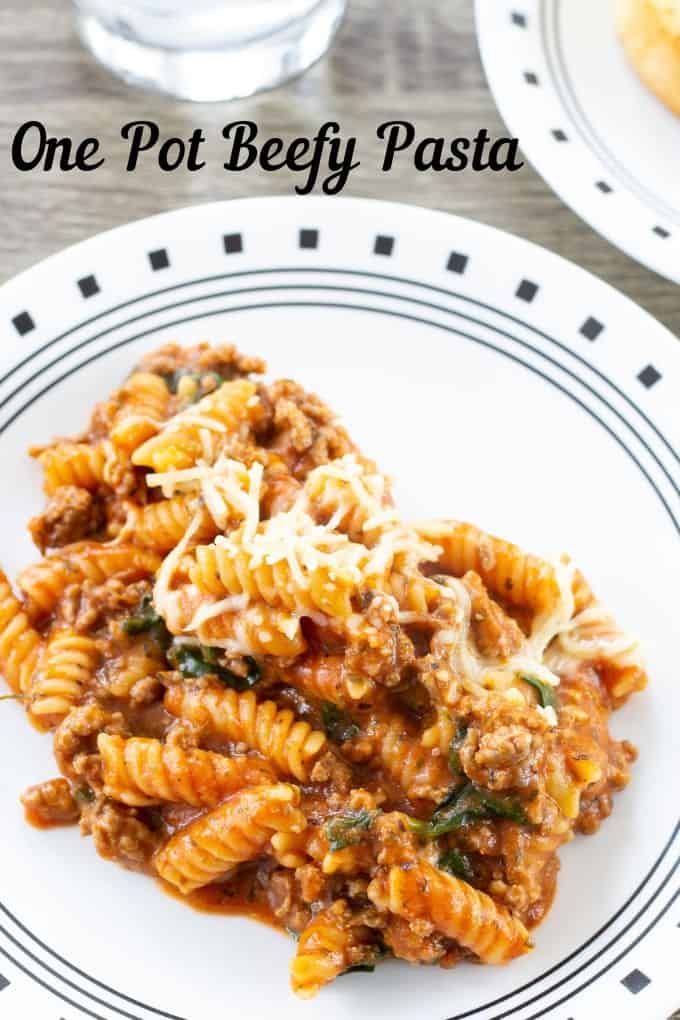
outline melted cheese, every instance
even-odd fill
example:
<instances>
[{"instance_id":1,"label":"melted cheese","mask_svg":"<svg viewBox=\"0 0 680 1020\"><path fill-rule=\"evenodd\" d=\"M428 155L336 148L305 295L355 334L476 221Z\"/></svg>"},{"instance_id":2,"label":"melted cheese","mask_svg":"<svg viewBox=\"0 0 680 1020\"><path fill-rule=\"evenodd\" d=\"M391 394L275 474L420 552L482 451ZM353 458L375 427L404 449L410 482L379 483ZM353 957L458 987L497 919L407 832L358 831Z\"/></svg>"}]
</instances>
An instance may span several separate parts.
<instances>
[{"instance_id":1,"label":"melted cheese","mask_svg":"<svg viewBox=\"0 0 680 1020\"><path fill-rule=\"evenodd\" d=\"M174 470L147 475L147 485L160 488L167 499L177 492L199 490L206 506L218 527L224 529L232 516L244 521L246 530L250 535L254 532L259 522L263 469L261 464L255 462L249 470L240 462L221 456L214 465L202 464L192 468L180 470Z\"/></svg>"},{"instance_id":2,"label":"melted cheese","mask_svg":"<svg viewBox=\"0 0 680 1020\"><path fill-rule=\"evenodd\" d=\"M380 531L399 523L400 517L395 508L389 505L389 484L386 477L376 472L370 473L353 453L317 468L311 472L305 482L303 499L312 506L317 500L326 511L334 507L328 526L335 530L348 519L359 521L362 532Z\"/></svg>"}]
</instances>

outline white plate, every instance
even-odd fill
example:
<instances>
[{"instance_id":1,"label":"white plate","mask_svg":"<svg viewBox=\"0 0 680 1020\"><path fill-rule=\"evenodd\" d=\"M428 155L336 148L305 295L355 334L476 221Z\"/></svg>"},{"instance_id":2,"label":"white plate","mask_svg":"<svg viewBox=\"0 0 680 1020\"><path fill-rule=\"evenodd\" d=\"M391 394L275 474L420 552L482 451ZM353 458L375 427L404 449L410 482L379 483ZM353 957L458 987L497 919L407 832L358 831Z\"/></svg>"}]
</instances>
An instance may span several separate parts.
<instances>
[{"instance_id":1,"label":"white plate","mask_svg":"<svg viewBox=\"0 0 680 1020\"><path fill-rule=\"evenodd\" d=\"M677 794L680 691L677 674L678 491L677 404L680 352L672 336L649 316L599 281L541 249L473 222L401 206L356 201L267 199L202 206L135 223L65 251L0 289L0 452L5 477L0 558L11 573L35 557L24 526L41 503L39 471L25 455L27 445L83 427L93 402L110 391L142 352L168 340L230 339L269 358L272 373L295 376L338 408L362 446L398 479L397 495L408 515L461 515L543 554L569 549L625 625L642 633L654 684L614 719L614 730L640 744L642 759L598 837L577 839L565 849L556 905L537 935L536 952L506 968L460 967L452 972L387 963L374 974L345 977L308 1005L295 1001L287 986L291 941L253 922L203 915L162 894L154 883L101 860L74 829L39 833L24 824L16 796L25 785L55 774L49 739L30 729L16 704L4 703L0 715L0 785L1 851L0 971L12 982L0 995L3 1017L189 1018L219 1017L336 1020L364 1015L374 1020L532 1018L592 1020L604 1001L624 1019L643 1003L647 1020L661 1020L678 1003L670 953L678 947L678 875ZM636 996L621 982L637 970L652 981Z\"/></svg>"},{"instance_id":2,"label":"white plate","mask_svg":"<svg viewBox=\"0 0 680 1020\"><path fill-rule=\"evenodd\" d=\"M614 30L613 0L476 0L477 35L487 77L501 114L529 160L560 197L591 226L627 254L675 282L680 282L680 178L676 170L680 162L680 120L645 88L627 62Z\"/></svg>"}]
</instances>

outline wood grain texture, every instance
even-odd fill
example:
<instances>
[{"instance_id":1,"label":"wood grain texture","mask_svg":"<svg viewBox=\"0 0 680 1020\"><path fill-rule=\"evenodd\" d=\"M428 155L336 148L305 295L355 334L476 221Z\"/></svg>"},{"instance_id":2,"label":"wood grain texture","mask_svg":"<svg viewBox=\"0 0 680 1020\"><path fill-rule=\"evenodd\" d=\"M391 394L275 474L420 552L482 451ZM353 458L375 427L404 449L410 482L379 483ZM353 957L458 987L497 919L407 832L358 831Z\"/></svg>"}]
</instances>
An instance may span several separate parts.
<instances>
[{"instance_id":1,"label":"wood grain texture","mask_svg":"<svg viewBox=\"0 0 680 1020\"><path fill-rule=\"evenodd\" d=\"M3 0L0 22L0 136L4 150L0 173L0 201L4 215L0 241L0 282L67 245L124 222L177 207L223 198L290 193L296 181L289 172L228 174L222 170L220 128L226 121L245 117L257 121L263 135L311 135L325 119L338 119L345 135L357 135L362 161L343 194L407 202L462 214L528 238L584 266L635 300L678 334L680 330L680 305L677 287L644 268L611 246L568 210L529 165L517 173L419 174L405 161L387 175L376 170L382 148L374 133L379 122L401 116L414 121L420 135L474 135L483 125L493 134L506 133L486 84L475 41L472 0L350 0L350 12L330 56L302 78L274 92L231 104L194 105L131 89L100 68L82 49L74 31L69 0ZM107 163L94 173L20 173L12 167L7 149L18 124L39 116L53 133L101 136ZM126 147L118 132L124 122L141 117L155 119L166 133L185 135L200 126L210 140L206 146L207 167L196 174L180 170L167 175L151 163L128 175L122 169Z\"/></svg>"}]
</instances>

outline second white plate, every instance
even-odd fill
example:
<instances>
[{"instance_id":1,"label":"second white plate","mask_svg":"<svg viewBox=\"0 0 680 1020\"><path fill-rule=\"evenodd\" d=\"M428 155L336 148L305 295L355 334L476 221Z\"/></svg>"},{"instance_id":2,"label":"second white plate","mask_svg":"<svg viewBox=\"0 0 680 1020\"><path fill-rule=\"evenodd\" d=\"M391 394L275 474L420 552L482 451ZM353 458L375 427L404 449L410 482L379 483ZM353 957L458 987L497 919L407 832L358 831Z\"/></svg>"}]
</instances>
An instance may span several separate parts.
<instances>
[{"instance_id":1,"label":"second white plate","mask_svg":"<svg viewBox=\"0 0 680 1020\"><path fill-rule=\"evenodd\" d=\"M513 135L518 136L523 152L558 195L593 228L626 253L672 281L680 283L680 182L676 171L680 161L680 121L643 86L627 62L615 33L613 3L587 0L476 0L477 36L488 80L500 111Z\"/></svg>"}]
</instances>

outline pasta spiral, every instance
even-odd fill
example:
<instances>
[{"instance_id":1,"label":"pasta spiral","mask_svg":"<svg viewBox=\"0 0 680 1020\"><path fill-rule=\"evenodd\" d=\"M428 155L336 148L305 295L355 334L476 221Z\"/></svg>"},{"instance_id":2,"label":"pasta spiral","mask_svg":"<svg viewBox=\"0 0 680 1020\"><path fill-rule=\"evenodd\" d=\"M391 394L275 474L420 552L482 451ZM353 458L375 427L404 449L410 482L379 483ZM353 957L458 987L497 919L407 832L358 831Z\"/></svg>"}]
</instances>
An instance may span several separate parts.
<instances>
[{"instance_id":1,"label":"pasta spiral","mask_svg":"<svg viewBox=\"0 0 680 1020\"><path fill-rule=\"evenodd\" d=\"M557 636L548 650L546 658L553 668L563 674L572 672L585 662L595 665L599 670L605 684L616 704L621 704L633 693L644 689L647 684L647 677L638 640L622 631L609 610L594 602L575 616L565 630Z\"/></svg>"},{"instance_id":2,"label":"pasta spiral","mask_svg":"<svg viewBox=\"0 0 680 1020\"><path fill-rule=\"evenodd\" d=\"M347 618L352 612L351 598L356 594L361 577L356 572L331 562L319 563L307 570L292 568L288 555L279 552L275 561L266 556L258 556L245 546L243 529L239 529L227 539L219 539L212 545L198 547L196 551L196 563L190 574L192 582L203 592L221 596L243 594L262 600L269 606L293 612L322 612L334 617ZM260 526L259 534L266 539L266 533L272 529L268 521Z\"/></svg>"},{"instance_id":3,"label":"pasta spiral","mask_svg":"<svg viewBox=\"0 0 680 1020\"><path fill-rule=\"evenodd\" d=\"M294 992L302 998L310 998L316 995L323 986L331 982L355 963L360 963L363 958L370 957L370 947L367 943L366 929L359 925L353 925L351 912L345 900L338 900L315 916L302 933L298 942L296 955L291 964L291 985Z\"/></svg>"},{"instance_id":4,"label":"pasta spiral","mask_svg":"<svg viewBox=\"0 0 680 1020\"><path fill-rule=\"evenodd\" d=\"M306 819L299 809L300 793L299 788L286 784L256 786L242 791L211 812L199 818L171 838L155 855L154 862L158 874L185 894L211 882L236 864L254 859L261 854L276 832L302 832L306 826Z\"/></svg>"},{"instance_id":5,"label":"pasta spiral","mask_svg":"<svg viewBox=\"0 0 680 1020\"><path fill-rule=\"evenodd\" d=\"M192 467L206 453L200 432L223 435L237 430L240 425L253 421L257 410L256 389L252 382L240 379L225 383L188 410L176 415L160 433L144 442L134 453L132 458L134 465L151 468L158 472Z\"/></svg>"},{"instance_id":6,"label":"pasta spiral","mask_svg":"<svg viewBox=\"0 0 680 1020\"><path fill-rule=\"evenodd\" d=\"M529 607L536 613L549 611L559 599L560 592L554 569L551 564L523 551L517 546L482 531L471 524L454 521L436 521L417 527L418 533L427 540L441 547L443 551L438 562L442 570L460 577L472 570L479 575L487 588L493 593L513 605Z\"/></svg>"},{"instance_id":7,"label":"pasta spiral","mask_svg":"<svg viewBox=\"0 0 680 1020\"><path fill-rule=\"evenodd\" d=\"M33 629L26 614L15 597L4 573L0 570L0 669L9 685L15 693L26 693L29 689L40 657L42 641L38 632Z\"/></svg>"},{"instance_id":8,"label":"pasta spiral","mask_svg":"<svg viewBox=\"0 0 680 1020\"><path fill-rule=\"evenodd\" d=\"M489 896L463 881L438 869L420 858L408 867L395 866L378 873L368 888L368 897L381 909L390 911L412 922L432 922L436 929L474 953L483 963L502 964L526 953L530 948L527 930L521 922Z\"/></svg>"},{"instance_id":9,"label":"pasta spiral","mask_svg":"<svg viewBox=\"0 0 680 1020\"><path fill-rule=\"evenodd\" d=\"M236 612L225 612L209 619L197 629L197 634L203 643L223 646L235 653L256 656L268 655L286 658L293 658L303 653L307 646L298 618L263 605L258 605Z\"/></svg>"},{"instance_id":10,"label":"pasta spiral","mask_svg":"<svg viewBox=\"0 0 680 1020\"><path fill-rule=\"evenodd\" d=\"M273 701L258 702L253 691L238 693L232 690L202 689L178 685L167 689L164 702L166 709L172 714L204 727L207 731L235 742L242 742L271 760L282 774L291 775L301 782L308 781L314 763L327 743L324 734L311 728L308 723L297 720L289 709L278 709Z\"/></svg>"},{"instance_id":11,"label":"pasta spiral","mask_svg":"<svg viewBox=\"0 0 680 1020\"><path fill-rule=\"evenodd\" d=\"M184 748L175 743L164 744L157 740L145 738L124 738L100 732L98 739L98 750L102 757L105 795L131 806L142 806L171 801L207 808L216 806L221 800L245 787L265 783L273 778L272 770L263 762L247 757L232 758L206 751Z\"/></svg>"},{"instance_id":12,"label":"pasta spiral","mask_svg":"<svg viewBox=\"0 0 680 1020\"><path fill-rule=\"evenodd\" d=\"M438 748L423 747L422 739L409 733L402 718L397 715L382 715L375 719L371 728L375 754L384 768L407 792L407 796L438 801L446 794L451 785L451 776L446 757L440 754Z\"/></svg>"},{"instance_id":13,"label":"pasta spiral","mask_svg":"<svg viewBox=\"0 0 680 1020\"><path fill-rule=\"evenodd\" d=\"M48 716L64 717L79 699L85 687L91 679L99 661L100 655L96 641L90 637L66 629L57 631L48 641L41 667L31 688L30 710L33 716L41 718Z\"/></svg>"},{"instance_id":14,"label":"pasta spiral","mask_svg":"<svg viewBox=\"0 0 680 1020\"><path fill-rule=\"evenodd\" d=\"M106 457L102 446L83 443L64 442L48 448L41 452L37 457L44 471L44 489L47 495L52 495L60 486L71 485L93 490L103 482Z\"/></svg>"},{"instance_id":15,"label":"pasta spiral","mask_svg":"<svg viewBox=\"0 0 680 1020\"><path fill-rule=\"evenodd\" d=\"M305 494L315 516L348 535L355 541L364 543L368 534L375 537L378 532L398 520L398 516L392 506L387 479L377 471L375 465L361 460L353 453L327 464L320 466L310 473L305 483Z\"/></svg>"},{"instance_id":16,"label":"pasta spiral","mask_svg":"<svg viewBox=\"0 0 680 1020\"><path fill-rule=\"evenodd\" d=\"M170 394L165 382L160 376L146 372L134 372L119 391L120 407L110 433L111 442L129 454L143 442L158 432L167 415Z\"/></svg>"},{"instance_id":17,"label":"pasta spiral","mask_svg":"<svg viewBox=\"0 0 680 1020\"><path fill-rule=\"evenodd\" d=\"M100 583L117 574L124 574L129 578L153 575L160 565L160 558L152 550L145 550L130 544L122 544L106 546L96 543L83 542L63 549L60 554L47 557L22 571L18 580L19 586L28 598L31 611L47 614L53 610L67 586L72 583L80 584L85 581Z\"/></svg>"},{"instance_id":18,"label":"pasta spiral","mask_svg":"<svg viewBox=\"0 0 680 1020\"><path fill-rule=\"evenodd\" d=\"M129 697L134 686L141 680L156 673L164 667L164 661L148 653L143 646L128 649L115 659L107 661L107 690L113 697L124 698Z\"/></svg>"},{"instance_id":19,"label":"pasta spiral","mask_svg":"<svg viewBox=\"0 0 680 1020\"><path fill-rule=\"evenodd\" d=\"M285 679L313 698L345 707L353 705L358 701L365 701L370 695L374 685L367 678L347 673L344 667L344 658L340 656L324 655L316 653L301 657L287 669Z\"/></svg>"},{"instance_id":20,"label":"pasta spiral","mask_svg":"<svg viewBox=\"0 0 680 1020\"><path fill-rule=\"evenodd\" d=\"M135 536L143 546L161 553L167 553L178 545L192 522L196 511L197 501L195 497L188 495L180 495L172 498L149 504L141 510L135 524ZM206 540L213 537L217 529L209 513L204 509L196 534L197 540Z\"/></svg>"}]
</instances>

